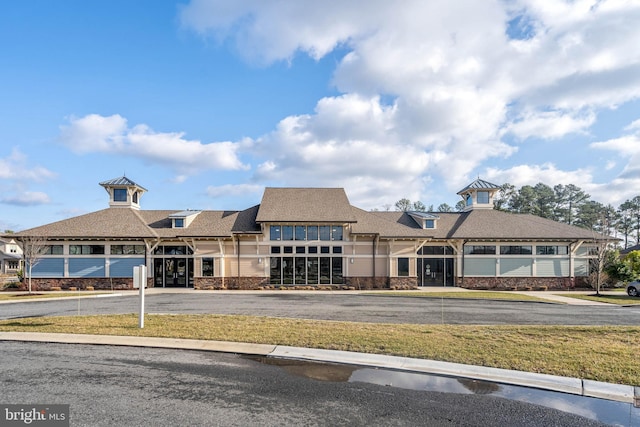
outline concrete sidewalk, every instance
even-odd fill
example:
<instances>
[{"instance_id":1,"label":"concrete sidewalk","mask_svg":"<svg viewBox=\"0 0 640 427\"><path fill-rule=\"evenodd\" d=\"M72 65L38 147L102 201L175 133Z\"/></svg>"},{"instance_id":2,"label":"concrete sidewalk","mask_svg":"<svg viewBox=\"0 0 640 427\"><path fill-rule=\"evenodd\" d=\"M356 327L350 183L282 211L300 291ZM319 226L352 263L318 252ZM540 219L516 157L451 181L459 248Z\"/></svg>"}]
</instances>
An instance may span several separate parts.
<instances>
[{"instance_id":1,"label":"concrete sidewalk","mask_svg":"<svg viewBox=\"0 0 640 427\"><path fill-rule=\"evenodd\" d=\"M11 341L128 346L221 352L310 361L382 368L404 371L466 378L541 389L628 403L640 408L640 387L607 383L582 379L453 363L403 357L381 355L353 352L246 343L182 339L101 335L0 332L0 341Z\"/></svg>"}]
</instances>

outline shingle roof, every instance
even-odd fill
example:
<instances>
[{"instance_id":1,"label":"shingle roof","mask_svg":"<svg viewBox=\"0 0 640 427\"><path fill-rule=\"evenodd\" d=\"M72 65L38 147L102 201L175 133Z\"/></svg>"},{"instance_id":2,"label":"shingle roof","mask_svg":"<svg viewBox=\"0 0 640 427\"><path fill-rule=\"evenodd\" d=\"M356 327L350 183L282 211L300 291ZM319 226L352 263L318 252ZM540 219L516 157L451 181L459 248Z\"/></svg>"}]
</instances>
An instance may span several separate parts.
<instances>
[{"instance_id":1,"label":"shingle roof","mask_svg":"<svg viewBox=\"0 0 640 427\"><path fill-rule=\"evenodd\" d=\"M343 189L329 188L267 188L261 204L241 211L201 211L186 228L172 228L171 216L185 212L177 210L138 210L130 208L114 207L11 234L12 239L24 236L42 235L51 238L87 239L94 238L136 239L147 238L169 238L190 237L207 238L230 237L234 234L252 234L261 233L260 222L350 223L353 234L370 235L375 234L385 238L416 238L486 240L574 240L612 239L588 230L531 215L510 213L489 209L474 210L466 212L441 212L428 214L437 216L436 229L423 229L408 212L368 212L350 205Z\"/></svg>"},{"instance_id":2,"label":"shingle roof","mask_svg":"<svg viewBox=\"0 0 640 427\"><path fill-rule=\"evenodd\" d=\"M52 238L129 238L133 239L144 238L207 237L230 237L234 233L257 233L261 231L260 227L255 221L258 205L242 211L202 211L187 228L172 228L171 215L182 212L175 210L138 210L127 208L110 208L15 233L15 237L35 235L40 235Z\"/></svg>"},{"instance_id":3,"label":"shingle roof","mask_svg":"<svg viewBox=\"0 0 640 427\"><path fill-rule=\"evenodd\" d=\"M328 222L347 223L356 222L352 211L351 206L343 188L266 188L260 206L256 219L257 222Z\"/></svg>"}]
</instances>

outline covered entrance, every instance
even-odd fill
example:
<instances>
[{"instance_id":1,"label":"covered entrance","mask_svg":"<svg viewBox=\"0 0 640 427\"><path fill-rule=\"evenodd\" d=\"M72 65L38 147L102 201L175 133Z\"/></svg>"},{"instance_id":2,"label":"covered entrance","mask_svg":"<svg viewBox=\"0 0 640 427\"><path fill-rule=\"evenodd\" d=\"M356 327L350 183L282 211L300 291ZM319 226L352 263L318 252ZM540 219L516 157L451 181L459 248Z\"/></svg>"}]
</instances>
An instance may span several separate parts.
<instances>
[{"instance_id":1,"label":"covered entrance","mask_svg":"<svg viewBox=\"0 0 640 427\"><path fill-rule=\"evenodd\" d=\"M153 263L154 281L154 287L193 287L194 267L194 261L192 256L193 252L188 246L160 245L154 251Z\"/></svg>"},{"instance_id":2,"label":"covered entrance","mask_svg":"<svg viewBox=\"0 0 640 427\"><path fill-rule=\"evenodd\" d=\"M193 258L156 258L154 261L154 281L155 287L193 287Z\"/></svg>"},{"instance_id":3,"label":"covered entrance","mask_svg":"<svg viewBox=\"0 0 640 427\"><path fill-rule=\"evenodd\" d=\"M424 246L417 251L417 266L418 286L454 286L454 259L452 247L447 246Z\"/></svg>"}]
</instances>

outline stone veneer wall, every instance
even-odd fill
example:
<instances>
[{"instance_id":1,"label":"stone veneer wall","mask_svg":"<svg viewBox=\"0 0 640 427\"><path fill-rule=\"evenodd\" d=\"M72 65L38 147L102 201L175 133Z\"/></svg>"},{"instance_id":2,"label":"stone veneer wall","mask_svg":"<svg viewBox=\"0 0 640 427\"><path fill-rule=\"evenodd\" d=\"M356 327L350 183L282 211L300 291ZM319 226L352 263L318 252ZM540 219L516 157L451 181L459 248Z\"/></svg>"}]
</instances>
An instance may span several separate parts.
<instances>
[{"instance_id":1,"label":"stone veneer wall","mask_svg":"<svg viewBox=\"0 0 640 427\"><path fill-rule=\"evenodd\" d=\"M94 290L122 290L133 289L133 278L32 278L32 291L46 291L54 289L67 290L71 288L75 288L79 290L85 290L89 287L93 287ZM21 289L28 290L28 279L24 279L21 285ZM147 288L154 287L152 278L147 278Z\"/></svg>"},{"instance_id":2,"label":"stone veneer wall","mask_svg":"<svg viewBox=\"0 0 640 427\"><path fill-rule=\"evenodd\" d=\"M345 277L344 279L345 285L356 290L384 289L389 289L389 278L385 277Z\"/></svg>"},{"instance_id":3,"label":"stone veneer wall","mask_svg":"<svg viewBox=\"0 0 640 427\"><path fill-rule=\"evenodd\" d=\"M194 289L207 290L220 290L224 289L237 290L256 290L263 289L269 285L269 277L228 277L224 278L218 277L194 277Z\"/></svg>"},{"instance_id":4,"label":"stone veneer wall","mask_svg":"<svg viewBox=\"0 0 640 427\"><path fill-rule=\"evenodd\" d=\"M590 288L586 277L577 277L573 278L565 277L560 278L556 277L530 277L526 278L520 277L457 277L456 282L457 286L469 289L512 290L570 290L578 288Z\"/></svg>"},{"instance_id":5,"label":"stone veneer wall","mask_svg":"<svg viewBox=\"0 0 640 427\"><path fill-rule=\"evenodd\" d=\"M400 290L417 289L418 285L417 277L389 277L389 288L392 289Z\"/></svg>"}]
</instances>

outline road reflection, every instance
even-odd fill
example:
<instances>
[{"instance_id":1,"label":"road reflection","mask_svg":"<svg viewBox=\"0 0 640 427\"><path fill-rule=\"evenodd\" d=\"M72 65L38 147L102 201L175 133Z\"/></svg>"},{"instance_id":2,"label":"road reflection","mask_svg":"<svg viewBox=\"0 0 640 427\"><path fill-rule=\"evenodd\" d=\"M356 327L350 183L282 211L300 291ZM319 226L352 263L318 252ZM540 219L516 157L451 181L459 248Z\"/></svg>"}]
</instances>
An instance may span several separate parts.
<instances>
[{"instance_id":1,"label":"road reflection","mask_svg":"<svg viewBox=\"0 0 640 427\"><path fill-rule=\"evenodd\" d=\"M292 375L301 376L320 381L341 382L359 382L419 391L465 394L488 395L547 407L612 425L632 427L640 427L640 409L629 403L620 402L537 389L469 379L383 369L334 364L330 364L266 357L251 357L251 359L263 363L280 367Z\"/></svg>"}]
</instances>

